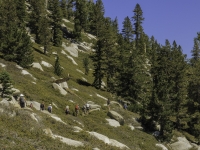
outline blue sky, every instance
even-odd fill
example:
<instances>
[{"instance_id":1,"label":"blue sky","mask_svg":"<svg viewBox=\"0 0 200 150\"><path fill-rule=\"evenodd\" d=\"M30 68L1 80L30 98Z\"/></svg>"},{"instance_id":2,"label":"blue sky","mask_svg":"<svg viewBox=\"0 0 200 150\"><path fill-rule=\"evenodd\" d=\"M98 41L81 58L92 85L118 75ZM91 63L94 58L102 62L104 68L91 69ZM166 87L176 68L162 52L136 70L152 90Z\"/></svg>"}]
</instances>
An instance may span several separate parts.
<instances>
[{"instance_id":1,"label":"blue sky","mask_svg":"<svg viewBox=\"0 0 200 150\"><path fill-rule=\"evenodd\" d=\"M105 11L105 17L111 17L113 20L116 16L118 19L119 27L121 33L122 23L126 16L132 17L134 8L137 3L141 6L143 12L143 16L145 19L143 23L144 32L149 36L154 36L160 44L164 45L166 39L168 39L171 44L175 40L178 45L181 45L184 54L187 54L187 58L191 58L191 51L193 47L193 39L197 36L197 32L200 32L200 0L102 0L104 5Z\"/></svg>"}]
</instances>

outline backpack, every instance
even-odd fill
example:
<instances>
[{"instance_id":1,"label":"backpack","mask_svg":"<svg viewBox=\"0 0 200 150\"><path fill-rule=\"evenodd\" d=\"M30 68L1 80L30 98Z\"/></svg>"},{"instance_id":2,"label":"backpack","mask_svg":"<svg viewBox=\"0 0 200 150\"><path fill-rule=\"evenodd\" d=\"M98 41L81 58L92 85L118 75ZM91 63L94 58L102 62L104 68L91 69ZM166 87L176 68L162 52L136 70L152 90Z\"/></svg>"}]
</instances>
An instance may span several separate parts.
<instances>
[{"instance_id":1,"label":"backpack","mask_svg":"<svg viewBox=\"0 0 200 150\"><path fill-rule=\"evenodd\" d=\"M51 107L48 107L48 111L51 112Z\"/></svg>"},{"instance_id":2,"label":"backpack","mask_svg":"<svg viewBox=\"0 0 200 150\"><path fill-rule=\"evenodd\" d=\"M23 97L20 97L20 103L24 104L25 102Z\"/></svg>"},{"instance_id":3,"label":"backpack","mask_svg":"<svg viewBox=\"0 0 200 150\"><path fill-rule=\"evenodd\" d=\"M77 106L76 104L75 109L78 110L79 108L78 104Z\"/></svg>"}]
</instances>

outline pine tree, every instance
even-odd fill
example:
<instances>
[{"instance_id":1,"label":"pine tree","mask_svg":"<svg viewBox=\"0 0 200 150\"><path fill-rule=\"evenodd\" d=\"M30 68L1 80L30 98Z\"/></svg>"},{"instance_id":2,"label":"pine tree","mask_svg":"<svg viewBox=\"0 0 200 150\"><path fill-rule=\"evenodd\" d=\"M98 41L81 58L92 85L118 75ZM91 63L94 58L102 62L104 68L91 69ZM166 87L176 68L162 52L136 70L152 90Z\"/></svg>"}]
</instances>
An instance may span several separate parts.
<instances>
[{"instance_id":1,"label":"pine tree","mask_svg":"<svg viewBox=\"0 0 200 150\"><path fill-rule=\"evenodd\" d=\"M192 55L192 59L191 57L190 61L193 66L195 63L195 62L199 61L200 57L200 49L199 44L200 46L200 39L199 41L197 37L194 38L194 44L192 52L191 50Z\"/></svg>"},{"instance_id":2,"label":"pine tree","mask_svg":"<svg viewBox=\"0 0 200 150\"><path fill-rule=\"evenodd\" d=\"M142 23L144 19L143 16L143 12L139 4L136 4L136 5L133 11L134 12L134 16L132 17L134 22L134 30L136 45L136 49L138 48L139 38L141 38L141 33L142 35L143 31Z\"/></svg>"},{"instance_id":3,"label":"pine tree","mask_svg":"<svg viewBox=\"0 0 200 150\"><path fill-rule=\"evenodd\" d=\"M54 67L54 73L58 76L60 76L62 73L63 69L61 67L60 63L59 56L57 56Z\"/></svg>"},{"instance_id":4,"label":"pine tree","mask_svg":"<svg viewBox=\"0 0 200 150\"><path fill-rule=\"evenodd\" d=\"M83 66L85 69L85 75L88 75L89 71L89 58L87 57L86 56L83 60Z\"/></svg>"},{"instance_id":5,"label":"pine tree","mask_svg":"<svg viewBox=\"0 0 200 150\"><path fill-rule=\"evenodd\" d=\"M53 28L52 26L53 38L53 42L54 46L58 46L58 47L62 45L62 40L63 34L61 30L62 15L60 6L59 5L59 0L51 0L52 5L51 7L53 8L49 9L52 11L51 19L52 17L52 24Z\"/></svg>"},{"instance_id":6,"label":"pine tree","mask_svg":"<svg viewBox=\"0 0 200 150\"><path fill-rule=\"evenodd\" d=\"M67 0L67 19L70 20L74 15L73 7L74 5L74 0Z\"/></svg>"},{"instance_id":7,"label":"pine tree","mask_svg":"<svg viewBox=\"0 0 200 150\"><path fill-rule=\"evenodd\" d=\"M16 4L12 1L10 1L10 3L2 1L1 9L0 14L2 20L0 21L1 23L1 27L0 32L1 36L0 38L1 40L0 51L2 54L4 59L8 60L9 61L13 61L17 63L23 67L29 67L31 63L32 65L33 58L31 46L30 38L25 31L25 29L23 28L18 28L19 26L16 10Z\"/></svg>"},{"instance_id":8,"label":"pine tree","mask_svg":"<svg viewBox=\"0 0 200 150\"><path fill-rule=\"evenodd\" d=\"M29 25L30 28L32 33L35 34L35 41L39 43L40 42L39 39L39 29L41 26L41 24L38 24L41 22L38 22L42 16L44 16L46 13L44 7L45 9L45 0L40 0L36 1L34 0L30 0L30 3L32 7L31 8L31 12L29 18L30 18Z\"/></svg>"},{"instance_id":9,"label":"pine tree","mask_svg":"<svg viewBox=\"0 0 200 150\"><path fill-rule=\"evenodd\" d=\"M103 32L102 30L104 30L102 25L104 24L104 8L102 0L97 0L94 6L93 13L93 15L91 17L92 21L90 25L90 30L92 34L98 36L96 37L100 37Z\"/></svg>"},{"instance_id":10,"label":"pine tree","mask_svg":"<svg viewBox=\"0 0 200 150\"><path fill-rule=\"evenodd\" d=\"M128 16L124 19L123 25L122 34L125 40L131 42L133 39L133 28L130 20Z\"/></svg>"},{"instance_id":11,"label":"pine tree","mask_svg":"<svg viewBox=\"0 0 200 150\"><path fill-rule=\"evenodd\" d=\"M38 34L39 42L39 43L43 45L44 47L44 54L45 54L50 51L51 43L50 44L52 36L50 29L50 22L46 16L42 16L39 21L41 26L40 26L38 30L39 30L39 36Z\"/></svg>"},{"instance_id":12,"label":"pine tree","mask_svg":"<svg viewBox=\"0 0 200 150\"><path fill-rule=\"evenodd\" d=\"M19 25L17 26L24 28L26 23L25 23L27 20L28 19L26 9L25 0L17 0L15 1L16 3L17 16L19 20Z\"/></svg>"},{"instance_id":13,"label":"pine tree","mask_svg":"<svg viewBox=\"0 0 200 150\"><path fill-rule=\"evenodd\" d=\"M77 39L81 39L81 31L84 30L86 31L88 27L88 20L87 22L88 17L87 2L86 0L76 0L75 6L76 6L75 16L74 23L74 29L75 35Z\"/></svg>"},{"instance_id":14,"label":"pine tree","mask_svg":"<svg viewBox=\"0 0 200 150\"><path fill-rule=\"evenodd\" d=\"M62 14L63 18L67 18L67 1L65 0L61 0L60 3Z\"/></svg>"},{"instance_id":15,"label":"pine tree","mask_svg":"<svg viewBox=\"0 0 200 150\"><path fill-rule=\"evenodd\" d=\"M9 74L5 71L4 71L0 73L0 83L2 86L2 88L0 88L1 94L1 98L6 97L7 98L11 98L12 93L13 93L12 89L12 85L11 80Z\"/></svg>"}]
</instances>

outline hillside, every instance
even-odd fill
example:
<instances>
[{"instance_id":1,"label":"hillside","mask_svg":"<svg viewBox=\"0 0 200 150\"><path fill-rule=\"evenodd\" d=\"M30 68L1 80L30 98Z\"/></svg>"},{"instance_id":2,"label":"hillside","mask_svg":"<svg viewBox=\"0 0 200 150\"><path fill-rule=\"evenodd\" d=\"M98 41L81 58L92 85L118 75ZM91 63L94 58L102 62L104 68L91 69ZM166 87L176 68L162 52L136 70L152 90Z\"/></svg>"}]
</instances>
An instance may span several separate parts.
<instances>
[{"instance_id":1,"label":"hillside","mask_svg":"<svg viewBox=\"0 0 200 150\"><path fill-rule=\"evenodd\" d=\"M0 133L1 131L0 145L2 149L80 149L87 150L94 149L109 150L113 149L158 150L170 148L166 143L159 143L151 133L147 133L142 130L141 124L137 121L138 115L129 111L124 110L117 97L103 90L98 90L91 86L93 80L92 73L92 69L90 69L89 74L85 76L82 61L92 49L90 47L84 51L80 49L80 45L72 43L65 38L61 48L53 47L51 52L48 56L43 54L41 45L33 43L34 51L34 60L33 67L26 69L20 67L15 63L10 62L0 59L0 71L6 70L9 74L12 80L13 86L15 90L12 100L8 102L5 98L1 100L0 111L1 118L0 125ZM77 117L73 116L75 104L79 104L81 108L88 100L92 107L93 106L88 115L84 115L81 110L80 113ZM117 121L108 116L109 111L106 104L108 98L111 98L111 111L117 112L119 114L123 117L125 123L122 125ZM53 67L56 55L59 55L61 65L63 69L62 77L55 76ZM21 109L15 98L21 93L24 94L27 100L27 107ZM51 103L53 107L52 115L46 111L39 111L39 105L43 100L45 104L45 109ZM85 45L90 45L95 38L88 37L85 33ZM57 79L69 77L70 77L68 81L63 81L59 85L55 82ZM67 104L71 111L71 115L66 115L64 111ZM59 89L55 90L53 84L55 84ZM33 108L29 108L30 103L33 103ZM66 26L71 23L63 22Z\"/></svg>"},{"instance_id":2,"label":"hillside","mask_svg":"<svg viewBox=\"0 0 200 150\"><path fill-rule=\"evenodd\" d=\"M0 149L11 149L64 150L121 150L200 150L199 141L199 106L197 85L198 77L198 62L192 61L193 65L186 63L185 58L175 41L172 46L167 40L165 46L160 46L154 38L149 38L142 30L142 11L139 4L136 5L136 16L140 15L139 27L134 32L128 16L125 20L123 33L119 33L117 21L104 16L103 4L101 0L91 1L40 0L36 1L32 0L21 1L3 0L0 3L0 91L1 95L0 102ZM22 109L18 100L23 93L27 105ZM82 109L85 104L90 104L90 111L86 114ZM80 110L76 117L75 107L78 103ZM48 105L52 105L52 113L47 111ZM69 106L70 114L65 113L65 108ZM40 103L45 105L44 110L40 110ZM124 104L128 105L128 109L124 109ZM109 108L106 104L110 100Z\"/></svg>"}]
</instances>

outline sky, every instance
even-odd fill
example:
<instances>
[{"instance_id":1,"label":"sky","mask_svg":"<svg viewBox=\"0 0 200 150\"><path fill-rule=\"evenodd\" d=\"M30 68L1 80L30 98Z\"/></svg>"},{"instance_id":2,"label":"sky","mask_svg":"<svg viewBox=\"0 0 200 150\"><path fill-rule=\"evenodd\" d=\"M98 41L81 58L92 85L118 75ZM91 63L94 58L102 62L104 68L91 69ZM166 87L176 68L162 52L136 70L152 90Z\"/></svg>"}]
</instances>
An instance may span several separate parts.
<instances>
[{"instance_id":1,"label":"sky","mask_svg":"<svg viewBox=\"0 0 200 150\"><path fill-rule=\"evenodd\" d=\"M150 37L153 35L156 40L162 45L165 45L165 41L167 38L172 45L174 39L177 44L181 46L183 51L183 54L187 54L187 58L191 58L191 51L193 48L194 39L197 35L197 32L200 32L200 0L102 0L104 5L105 13L104 17L109 17L114 20L117 16L120 33L121 31L124 19L127 15L130 19L134 15L133 11L137 3L139 4L143 12L143 17L145 18L142 25L145 33Z\"/></svg>"}]
</instances>

